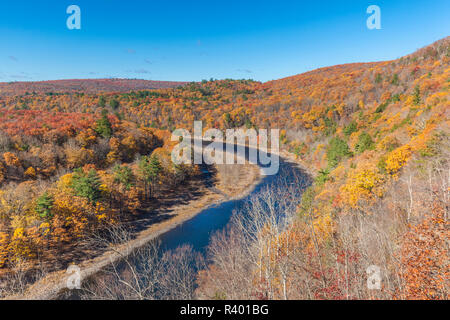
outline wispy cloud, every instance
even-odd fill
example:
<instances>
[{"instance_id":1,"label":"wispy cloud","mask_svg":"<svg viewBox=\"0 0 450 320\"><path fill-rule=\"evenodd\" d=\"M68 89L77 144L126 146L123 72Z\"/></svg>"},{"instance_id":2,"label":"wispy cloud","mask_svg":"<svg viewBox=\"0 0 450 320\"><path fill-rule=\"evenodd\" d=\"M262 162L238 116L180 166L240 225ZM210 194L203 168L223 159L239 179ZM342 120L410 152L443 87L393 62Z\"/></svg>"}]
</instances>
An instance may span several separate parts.
<instances>
[{"instance_id":1,"label":"wispy cloud","mask_svg":"<svg viewBox=\"0 0 450 320\"><path fill-rule=\"evenodd\" d=\"M138 69L134 71L134 73L143 74L148 74L152 73L148 70L144 69L140 68L142 69Z\"/></svg>"},{"instance_id":2,"label":"wispy cloud","mask_svg":"<svg viewBox=\"0 0 450 320\"><path fill-rule=\"evenodd\" d=\"M253 73L252 70L246 69L236 69L237 72L244 73L249 73L247 74Z\"/></svg>"},{"instance_id":3,"label":"wispy cloud","mask_svg":"<svg viewBox=\"0 0 450 320\"><path fill-rule=\"evenodd\" d=\"M148 64L152 64L153 62L152 61L148 59L144 59L144 62Z\"/></svg>"},{"instance_id":4,"label":"wispy cloud","mask_svg":"<svg viewBox=\"0 0 450 320\"><path fill-rule=\"evenodd\" d=\"M21 80L29 80L33 78L27 73L25 72L21 72L18 74L11 74L10 73L9 78Z\"/></svg>"},{"instance_id":5,"label":"wispy cloud","mask_svg":"<svg viewBox=\"0 0 450 320\"><path fill-rule=\"evenodd\" d=\"M126 49L126 53L130 54L134 54L137 52L133 49Z\"/></svg>"},{"instance_id":6,"label":"wispy cloud","mask_svg":"<svg viewBox=\"0 0 450 320\"><path fill-rule=\"evenodd\" d=\"M7 57L9 58L9 59L16 62L18 61L17 57L11 55Z\"/></svg>"},{"instance_id":7,"label":"wispy cloud","mask_svg":"<svg viewBox=\"0 0 450 320\"><path fill-rule=\"evenodd\" d=\"M125 71L128 73L144 74L149 74L152 72L146 69L140 68L141 69L130 70L130 69Z\"/></svg>"}]
</instances>

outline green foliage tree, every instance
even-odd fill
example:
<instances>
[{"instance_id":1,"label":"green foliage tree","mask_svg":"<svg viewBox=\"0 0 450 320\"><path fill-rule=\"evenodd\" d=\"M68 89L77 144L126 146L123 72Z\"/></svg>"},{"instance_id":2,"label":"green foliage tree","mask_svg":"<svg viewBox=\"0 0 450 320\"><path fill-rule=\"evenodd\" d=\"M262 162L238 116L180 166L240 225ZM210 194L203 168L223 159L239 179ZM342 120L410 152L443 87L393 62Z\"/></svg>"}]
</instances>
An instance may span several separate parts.
<instances>
[{"instance_id":1,"label":"green foliage tree","mask_svg":"<svg viewBox=\"0 0 450 320\"><path fill-rule=\"evenodd\" d=\"M234 126L233 121L231 117L230 113L226 113L225 116L225 123L228 128L230 128Z\"/></svg>"},{"instance_id":2,"label":"green foliage tree","mask_svg":"<svg viewBox=\"0 0 450 320\"><path fill-rule=\"evenodd\" d=\"M120 104L118 100L114 99L113 98L110 102L110 105L113 110L117 110L119 108Z\"/></svg>"},{"instance_id":3,"label":"green foliage tree","mask_svg":"<svg viewBox=\"0 0 450 320\"><path fill-rule=\"evenodd\" d=\"M102 112L102 116L98 121L97 119L95 130L98 134L105 138L110 138L112 135L112 127L110 122L107 116L107 112L104 108Z\"/></svg>"},{"instance_id":4,"label":"green foliage tree","mask_svg":"<svg viewBox=\"0 0 450 320\"><path fill-rule=\"evenodd\" d=\"M380 73L377 73L375 79L375 83L377 83L377 84L381 82L382 81L382 77Z\"/></svg>"},{"instance_id":5,"label":"green foliage tree","mask_svg":"<svg viewBox=\"0 0 450 320\"><path fill-rule=\"evenodd\" d=\"M380 173L385 174L387 173L386 168L387 164L386 163L386 157L384 156L382 156L377 163L377 168L378 168Z\"/></svg>"},{"instance_id":6,"label":"green foliage tree","mask_svg":"<svg viewBox=\"0 0 450 320\"><path fill-rule=\"evenodd\" d=\"M104 108L106 104L106 100L105 100L104 96L100 96L99 98L98 105L99 106L102 108Z\"/></svg>"},{"instance_id":7,"label":"green foliage tree","mask_svg":"<svg viewBox=\"0 0 450 320\"><path fill-rule=\"evenodd\" d=\"M35 210L39 215L42 219L49 220L52 218L51 208L52 209L54 202L54 201L53 197L46 192L40 196L37 200L35 208Z\"/></svg>"},{"instance_id":8,"label":"green foliage tree","mask_svg":"<svg viewBox=\"0 0 450 320\"><path fill-rule=\"evenodd\" d=\"M391 83L393 85L399 85L399 79L398 74L394 74L392 78Z\"/></svg>"},{"instance_id":9,"label":"green foliage tree","mask_svg":"<svg viewBox=\"0 0 450 320\"><path fill-rule=\"evenodd\" d=\"M329 136L335 133L336 131L337 124L336 123L334 120L327 117L325 117L324 120L325 125L324 134L327 136Z\"/></svg>"},{"instance_id":10,"label":"green foliage tree","mask_svg":"<svg viewBox=\"0 0 450 320\"><path fill-rule=\"evenodd\" d=\"M348 146L346 142L338 137L333 137L330 141L327 151L328 168L331 169L331 168L335 168L341 160L347 157L349 157L353 155Z\"/></svg>"},{"instance_id":11,"label":"green foliage tree","mask_svg":"<svg viewBox=\"0 0 450 320\"><path fill-rule=\"evenodd\" d=\"M151 197L153 186L162 171L162 167L160 162L158 158L154 155L150 156L144 156L140 159L139 164L139 169L141 177L145 184L146 193Z\"/></svg>"},{"instance_id":12,"label":"green foliage tree","mask_svg":"<svg viewBox=\"0 0 450 320\"><path fill-rule=\"evenodd\" d=\"M381 104L376 108L375 113L380 113L384 112L387 107L389 103L389 101L387 101Z\"/></svg>"},{"instance_id":13,"label":"green foliage tree","mask_svg":"<svg viewBox=\"0 0 450 320\"><path fill-rule=\"evenodd\" d=\"M323 185L327 180L328 182L329 178L330 171L327 167L326 169L323 169L319 170L317 177L316 175L315 181L316 185Z\"/></svg>"},{"instance_id":14,"label":"green foliage tree","mask_svg":"<svg viewBox=\"0 0 450 320\"><path fill-rule=\"evenodd\" d=\"M365 132L363 132L359 135L358 140L355 146L355 149L357 153L361 153L367 150L370 150L374 148L374 142L369 134Z\"/></svg>"},{"instance_id":15,"label":"green foliage tree","mask_svg":"<svg viewBox=\"0 0 450 320\"><path fill-rule=\"evenodd\" d=\"M100 200L102 196L100 187L101 185L101 181L95 169L91 169L87 174L80 168L75 170L72 177L72 181L70 186L73 190L76 196L87 198L91 204L94 204Z\"/></svg>"},{"instance_id":16,"label":"green foliage tree","mask_svg":"<svg viewBox=\"0 0 450 320\"><path fill-rule=\"evenodd\" d=\"M357 125L356 121L353 120L352 122L343 129L343 131L346 136L350 136L352 133L357 131Z\"/></svg>"},{"instance_id":17,"label":"green foliage tree","mask_svg":"<svg viewBox=\"0 0 450 320\"><path fill-rule=\"evenodd\" d=\"M395 94L395 96L394 94L390 100L391 102L396 103L394 102L399 102L400 100L400 94Z\"/></svg>"},{"instance_id":18,"label":"green foliage tree","mask_svg":"<svg viewBox=\"0 0 450 320\"><path fill-rule=\"evenodd\" d=\"M247 129L251 129L253 126L253 125L250 119L246 118L245 121L245 125Z\"/></svg>"},{"instance_id":19,"label":"green foliage tree","mask_svg":"<svg viewBox=\"0 0 450 320\"><path fill-rule=\"evenodd\" d=\"M417 85L414 90L413 101L414 105L419 105L421 101L421 95L419 86Z\"/></svg>"},{"instance_id":20,"label":"green foliage tree","mask_svg":"<svg viewBox=\"0 0 450 320\"><path fill-rule=\"evenodd\" d=\"M316 197L316 191L314 187L315 186L310 186L303 192L301 202L300 204L298 213L300 218L304 218L309 216L310 215L310 211L313 206L315 195Z\"/></svg>"},{"instance_id":21,"label":"green foliage tree","mask_svg":"<svg viewBox=\"0 0 450 320\"><path fill-rule=\"evenodd\" d=\"M128 190L134 185L135 178L133 173L131 169L127 166L116 165L113 169L114 175L114 181L122 185Z\"/></svg>"}]
</instances>

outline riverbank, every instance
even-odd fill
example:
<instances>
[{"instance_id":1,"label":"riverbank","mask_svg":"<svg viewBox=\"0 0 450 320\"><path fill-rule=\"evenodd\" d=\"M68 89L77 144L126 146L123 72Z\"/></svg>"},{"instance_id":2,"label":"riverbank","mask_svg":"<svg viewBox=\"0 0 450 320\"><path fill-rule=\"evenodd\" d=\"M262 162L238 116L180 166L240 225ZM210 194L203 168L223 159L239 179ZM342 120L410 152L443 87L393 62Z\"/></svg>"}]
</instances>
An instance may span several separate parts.
<instances>
[{"instance_id":1,"label":"riverbank","mask_svg":"<svg viewBox=\"0 0 450 320\"><path fill-rule=\"evenodd\" d=\"M215 181L211 187L205 186L201 186L200 192L203 196L180 203L175 202L174 204L161 210L166 217L161 221L154 223L137 233L133 239L108 250L95 258L89 259L77 264L81 271L81 280L88 278L101 270L113 262L128 254L133 250L143 246L152 240L190 219L208 207L232 199L239 199L244 197L251 193L255 186L260 182L261 178L260 168L256 165L247 164L243 165L220 165L216 166ZM23 295L19 296L10 296L5 299L55 299L61 291L67 287L68 274L66 274L66 270L58 270L50 273L35 283L29 286Z\"/></svg>"}]
</instances>

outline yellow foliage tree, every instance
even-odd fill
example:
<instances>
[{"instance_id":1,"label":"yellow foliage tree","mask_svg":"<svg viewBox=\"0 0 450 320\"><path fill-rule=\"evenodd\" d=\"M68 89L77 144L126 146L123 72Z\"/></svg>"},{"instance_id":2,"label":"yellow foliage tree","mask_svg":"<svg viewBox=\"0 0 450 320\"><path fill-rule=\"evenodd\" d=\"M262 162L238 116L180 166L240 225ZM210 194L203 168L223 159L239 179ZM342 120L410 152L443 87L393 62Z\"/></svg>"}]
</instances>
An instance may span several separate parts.
<instances>
[{"instance_id":1,"label":"yellow foliage tree","mask_svg":"<svg viewBox=\"0 0 450 320\"><path fill-rule=\"evenodd\" d=\"M389 174L393 175L397 173L407 162L409 159L411 155L411 149L409 145L405 145L396 149L389 153L386 159L386 170Z\"/></svg>"},{"instance_id":2,"label":"yellow foliage tree","mask_svg":"<svg viewBox=\"0 0 450 320\"><path fill-rule=\"evenodd\" d=\"M346 183L340 188L342 195L343 202L348 205L355 208L358 207L359 200L363 199L368 201L373 200L375 196L382 196L383 192L382 187L383 177L373 163L363 165L358 168L350 170Z\"/></svg>"}]
</instances>

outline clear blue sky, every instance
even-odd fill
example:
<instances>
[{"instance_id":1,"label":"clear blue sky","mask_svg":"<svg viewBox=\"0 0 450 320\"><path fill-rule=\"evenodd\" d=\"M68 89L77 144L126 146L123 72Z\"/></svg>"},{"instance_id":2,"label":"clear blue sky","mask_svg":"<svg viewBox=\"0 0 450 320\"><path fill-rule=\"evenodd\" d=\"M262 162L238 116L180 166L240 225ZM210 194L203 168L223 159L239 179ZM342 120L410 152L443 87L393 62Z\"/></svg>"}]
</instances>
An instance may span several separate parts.
<instances>
[{"instance_id":1,"label":"clear blue sky","mask_svg":"<svg viewBox=\"0 0 450 320\"><path fill-rule=\"evenodd\" d=\"M394 59L449 35L450 27L450 0L441 0L305 1L185 0L181 1L153 0L42 0L36 1L0 0L0 81L16 81L110 77L190 81L214 78L249 78L266 81L296 74L320 67L344 63L375 61ZM371 3L381 7L381 30L370 30L366 28L367 8ZM66 9L71 3L81 7L81 30L68 30Z\"/></svg>"}]
</instances>

